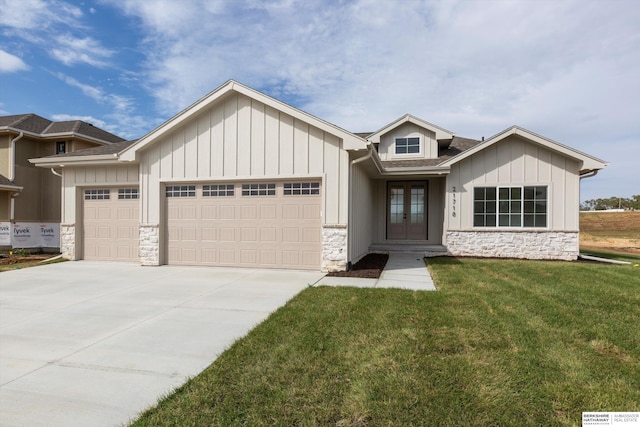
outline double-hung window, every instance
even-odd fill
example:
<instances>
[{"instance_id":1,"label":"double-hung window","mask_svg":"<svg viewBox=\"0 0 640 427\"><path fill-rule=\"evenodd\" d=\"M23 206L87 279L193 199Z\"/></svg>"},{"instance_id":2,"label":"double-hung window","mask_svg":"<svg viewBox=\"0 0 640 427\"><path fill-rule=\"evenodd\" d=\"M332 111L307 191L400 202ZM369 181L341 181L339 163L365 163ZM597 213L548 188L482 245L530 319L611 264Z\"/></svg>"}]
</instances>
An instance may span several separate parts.
<instances>
[{"instance_id":1,"label":"double-hung window","mask_svg":"<svg viewBox=\"0 0 640 427\"><path fill-rule=\"evenodd\" d=\"M395 154L416 154L420 153L420 137L411 137L407 138L395 138Z\"/></svg>"},{"instance_id":2,"label":"double-hung window","mask_svg":"<svg viewBox=\"0 0 640 427\"><path fill-rule=\"evenodd\" d=\"M521 186L517 187L474 187L474 213L473 222L475 227L547 227L547 220L548 208L546 186Z\"/></svg>"}]
</instances>

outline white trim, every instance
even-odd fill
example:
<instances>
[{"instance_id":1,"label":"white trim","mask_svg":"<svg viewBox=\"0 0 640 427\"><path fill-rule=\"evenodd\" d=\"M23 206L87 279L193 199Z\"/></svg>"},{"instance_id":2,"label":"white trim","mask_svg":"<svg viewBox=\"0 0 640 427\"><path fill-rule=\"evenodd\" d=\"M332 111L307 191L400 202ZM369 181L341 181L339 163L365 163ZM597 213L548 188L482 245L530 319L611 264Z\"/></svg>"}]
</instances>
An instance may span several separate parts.
<instances>
[{"instance_id":1,"label":"white trim","mask_svg":"<svg viewBox=\"0 0 640 427\"><path fill-rule=\"evenodd\" d=\"M399 137L394 137L393 142L393 158L395 159L396 155L399 158L404 158L414 156L419 157L423 157L423 138L419 136L397 136ZM397 150L398 147L396 142L400 139L404 139L408 141L406 147L408 151L409 147L409 139L418 139L418 153L398 153Z\"/></svg>"},{"instance_id":2,"label":"white trim","mask_svg":"<svg viewBox=\"0 0 640 427\"><path fill-rule=\"evenodd\" d=\"M552 231L551 222L551 198L552 192L551 183L538 183L532 184L528 183L506 184L496 184L484 183L486 184L472 185L470 194L471 198L470 207L471 213L470 217L471 227L471 231L486 230L508 231L511 230L537 231ZM546 187L547 192L546 199L546 227L524 226L524 187ZM521 207L520 218L521 222L521 226L500 226L499 221L500 211L499 206L500 202L499 193L500 188L521 188L521 200L520 198ZM477 226L473 225L475 221L475 188L496 188L496 226Z\"/></svg>"},{"instance_id":3,"label":"white trim","mask_svg":"<svg viewBox=\"0 0 640 427\"><path fill-rule=\"evenodd\" d=\"M450 131L418 118L409 114L406 114L375 132L367 137L367 140L373 143L381 143L381 137L394 129L399 127L407 122L412 123L420 127L431 131L435 133L435 139L451 139L455 134Z\"/></svg>"},{"instance_id":4,"label":"white trim","mask_svg":"<svg viewBox=\"0 0 640 427\"><path fill-rule=\"evenodd\" d=\"M119 156L121 160L136 161L136 153L147 146L153 143L176 127L182 124L226 95L231 92L237 92L311 125L337 137L342 140L342 148L346 150L353 149L364 149L369 145L367 141L345 130L300 110L232 80L230 80L216 89L141 138L136 142L120 152Z\"/></svg>"},{"instance_id":5,"label":"white trim","mask_svg":"<svg viewBox=\"0 0 640 427\"><path fill-rule=\"evenodd\" d=\"M582 162L580 173L586 173L595 170L601 169L609 164L602 160L564 145L552 140L524 129L517 126L513 126L499 133L452 158L442 163L441 166L450 166L473 155L486 148L513 135L517 135L537 144L568 157L575 159Z\"/></svg>"}]
</instances>

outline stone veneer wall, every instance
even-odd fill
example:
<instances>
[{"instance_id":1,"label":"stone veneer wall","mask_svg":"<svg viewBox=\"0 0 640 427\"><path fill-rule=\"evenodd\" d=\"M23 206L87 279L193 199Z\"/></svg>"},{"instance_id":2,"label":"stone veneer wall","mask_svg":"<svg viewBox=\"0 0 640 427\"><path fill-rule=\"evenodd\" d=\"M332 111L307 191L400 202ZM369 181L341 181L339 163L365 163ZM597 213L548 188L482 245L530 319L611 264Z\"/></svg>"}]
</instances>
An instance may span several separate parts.
<instances>
[{"instance_id":1,"label":"stone veneer wall","mask_svg":"<svg viewBox=\"0 0 640 427\"><path fill-rule=\"evenodd\" d=\"M158 266L160 263L159 255L160 249L159 235L160 229L158 225L139 225L139 258L141 265L154 266Z\"/></svg>"},{"instance_id":2,"label":"stone veneer wall","mask_svg":"<svg viewBox=\"0 0 640 427\"><path fill-rule=\"evenodd\" d=\"M334 272L335 271L345 271L347 266L347 229L346 225L323 225L322 230L322 271Z\"/></svg>"},{"instance_id":3,"label":"stone veneer wall","mask_svg":"<svg viewBox=\"0 0 640 427\"><path fill-rule=\"evenodd\" d=\"M60 229L60 250L63 257L70 260L75 260L76 253L75 248L76 244L75 239L75 224L61 224Z\"/></svg>"},{"instance_id":4,"label":"stone veneer wall","mask_svg":"<svg viewBox=\"0 0 640 427\"><path fill-rule=\"evenodd\" d=\"M576 260L579 252L579 233L570 231L447 231L446 236L446 247L453 256L465 256L532 259L563 260Z\"/></svg>"}]
</instances>

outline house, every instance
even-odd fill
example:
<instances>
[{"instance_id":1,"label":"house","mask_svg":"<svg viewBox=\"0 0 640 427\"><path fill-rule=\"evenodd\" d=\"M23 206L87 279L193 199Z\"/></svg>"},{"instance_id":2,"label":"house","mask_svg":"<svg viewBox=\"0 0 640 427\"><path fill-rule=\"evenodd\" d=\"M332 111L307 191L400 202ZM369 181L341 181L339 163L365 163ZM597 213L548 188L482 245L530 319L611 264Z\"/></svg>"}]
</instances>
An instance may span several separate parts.
<instances>
[{"instance_id":1,"label":"house","mask_svg":"<svg viewBox=\"0 0 640 427\"><path fill-rule=\"evenodd\" d=\"M450 131L407 114L371 134L354 134L234 81L229 81L135 142L121 143L31 160L40 167L59 167L63 177L61 250L69 259L128 260L147 265L172 264L343 270L370 252L398 248L456 255L574 260L578 253L580 178L593 175L607 163L516 126L483 141L459 137Z\"/></svg>"},{"instance_id":2,"label":"house","mask_svg":"<svg viewBox=\"0 0 640 427\"><path fill-rule=\"evenodd\" d=\"M54 170L37 168L27 160L31 158L72 152L90 147L108 145L123 139L83 121L77 120L55 122L34 114L20 114L22 115L0 116L0 224L3 224L3 230L8 230L11 224L59 224L61 212L60 198L61 181L59 173ZM11 233L6 233L0 241L0 248L10 246L10 241ZM27 247L19 244L14 247Z\"/></svg>"}]
</instances>

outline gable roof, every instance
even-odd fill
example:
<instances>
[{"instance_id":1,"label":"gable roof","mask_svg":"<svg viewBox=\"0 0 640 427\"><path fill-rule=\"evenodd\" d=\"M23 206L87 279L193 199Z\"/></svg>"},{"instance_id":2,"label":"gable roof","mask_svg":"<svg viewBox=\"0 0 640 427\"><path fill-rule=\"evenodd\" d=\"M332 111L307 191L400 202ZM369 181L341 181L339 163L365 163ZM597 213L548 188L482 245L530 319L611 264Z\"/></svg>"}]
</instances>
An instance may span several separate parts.
<instances>
[{"instance_id":1,"label":"gable roof","mask_svg":"<svg viewBox=\"0 0 640 427\"><path fill-rule=\"evenodd\" d=\"M75 120L55 122L32 113L7 116L0 116L0 131L24 132L33 136L44 138L73 137L77 137L91 140L98 143L106 144L124 141L124 139L89 123L79 120Z\"/></svg>"},{"instance_id":2,"label":"gable roof","mask_svg":"<svg viewBox=\"0 0 640 427\"><path fill-rule=\"evenodd\" d=\"M225 83L141 138L134 144L120 152L120 159L127 161L134 161L137 152L154 143L161 137L187 121L232 91L238 93L260 102L295 118L336 136L343 140L343 149L365 149L369 143L360 137L339 127L262 93L241 84L233 80L229 80Z\"/></svg>"},{"instance_id":3,"label":"gable roof","mask_svg":"<svg viewBox=\"0 0 640 427\"><path fill-rule=\"evenodd\" d=\"M608 163L602 160L549 139L520 127L514 125L463 152L442 163L442 166L450 166L473 155L478 152L495 144L513 135L516 135L568 157L572 158L581 162L580 175L596 170L604 168Z\"/></svg>"},{"instance_id":4,"label":"gable roof","mask_svg":"<svg viewBox=\"0 0 640 427\"><path fill-rule=\"evenodd\" d=\"M381 160L381 163L385 169L408 167L428 167L439 166L447 161L481 143L481 141L472 139L454 136L449 142L448 147L440 147L438 158L424 159L394 160Z\"/></svg>"},{"instance_id":5,"label":"gable roof","mask_svg":"<svg viewBox=\"0 0 640 427\"><path fill-rule=\"evenodd\" d=\"M429 130L435 133L435 140L442 140L454 138L454 133L445 129L423 120L409 114L405 114L405 115L390 123L367 137L368 140L374 143L379 143L382 136L394 129L406 123L412 123L418 126Z\"/></svg>"}]
</instances>

